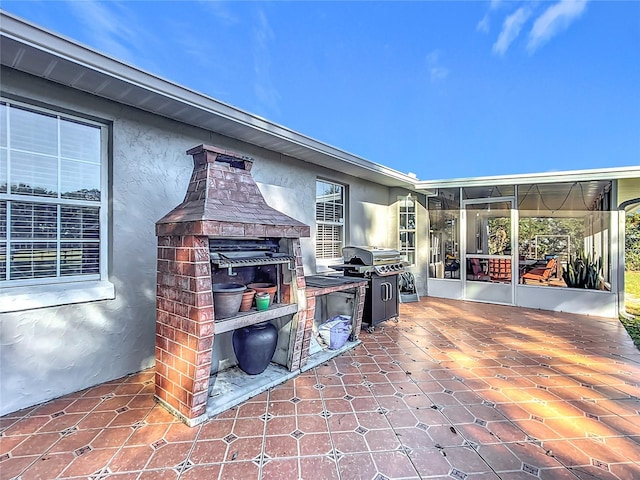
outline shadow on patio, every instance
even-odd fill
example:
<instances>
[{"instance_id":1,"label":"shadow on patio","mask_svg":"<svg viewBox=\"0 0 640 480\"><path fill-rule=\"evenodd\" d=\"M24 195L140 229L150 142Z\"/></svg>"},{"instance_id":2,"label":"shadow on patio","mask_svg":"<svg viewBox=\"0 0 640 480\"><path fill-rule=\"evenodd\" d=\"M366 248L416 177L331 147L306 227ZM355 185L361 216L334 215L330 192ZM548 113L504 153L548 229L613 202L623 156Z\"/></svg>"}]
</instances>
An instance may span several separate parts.
<instances>
[{"instance_id":1,"label":"shadow on patio","mask_svg":"<svg viewBox=\"0 0 640 480\"><path fill-rule=\"evenodd\" d=\"M467 479L640 479L640 356L621 324L614 320L500 306L425 298L418 303L401 304L400 323L386 322L372 334L361 332L362 346L191 429L180 423L153 401L153 370L148 370L9 415L1 418L0 479L41 479L67 478L118 479L341 479L444 478Z\"/></svg>"}]
</instances>

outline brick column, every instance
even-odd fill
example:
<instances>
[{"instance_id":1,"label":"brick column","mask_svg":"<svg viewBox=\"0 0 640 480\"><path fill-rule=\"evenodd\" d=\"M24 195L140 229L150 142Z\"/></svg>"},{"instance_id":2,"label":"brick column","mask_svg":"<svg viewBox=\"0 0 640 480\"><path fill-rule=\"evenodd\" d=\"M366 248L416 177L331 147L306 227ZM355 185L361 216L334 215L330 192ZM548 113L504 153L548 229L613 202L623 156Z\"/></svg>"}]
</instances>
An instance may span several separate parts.
<instances>
[{"instance_id":1,"label":"brick column","mask_svg":"<svg viewBox=\"0 0 640 480\"><path fill-rule=\"evenodd\" d=\"M207 237L189 235L185 236L158 236L156 336L156 398L191 426L201 422L206 412L214 335L214 318L210 263Z\"/></svg>"}]
</instances>

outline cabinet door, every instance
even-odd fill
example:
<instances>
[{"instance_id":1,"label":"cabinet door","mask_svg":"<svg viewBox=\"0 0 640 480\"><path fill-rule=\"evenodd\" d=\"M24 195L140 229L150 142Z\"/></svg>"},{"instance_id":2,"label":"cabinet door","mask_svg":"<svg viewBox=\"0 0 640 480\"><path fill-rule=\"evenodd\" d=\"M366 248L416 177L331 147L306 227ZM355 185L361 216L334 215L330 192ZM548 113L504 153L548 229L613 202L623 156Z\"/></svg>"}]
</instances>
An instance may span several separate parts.
<instances>
[{"instance_id":1,"label":"cabinet door","mask_svg":"<svg viewBox=\"0 0 640 480\"><path fill-rule=\"evenodd\" d=\"M370 303L370 309L371 307L370 315L371 325L374 325L383 321L386 320L386 303L384 300L386 297L387 286L383 277L373 276L371 280Z\"/></svg>"},{"instance_id":2,"label":"cabinet door","mask_svg":"<svg viewBox=\"0 0 640 480\"><path fill-rule=\"evenodd\" d=\"M393 275L385 278L385 282L387 283L387 292L385 304L385 320L394 317L398 315L398 275Z\"/></svg>"}]
</instances>

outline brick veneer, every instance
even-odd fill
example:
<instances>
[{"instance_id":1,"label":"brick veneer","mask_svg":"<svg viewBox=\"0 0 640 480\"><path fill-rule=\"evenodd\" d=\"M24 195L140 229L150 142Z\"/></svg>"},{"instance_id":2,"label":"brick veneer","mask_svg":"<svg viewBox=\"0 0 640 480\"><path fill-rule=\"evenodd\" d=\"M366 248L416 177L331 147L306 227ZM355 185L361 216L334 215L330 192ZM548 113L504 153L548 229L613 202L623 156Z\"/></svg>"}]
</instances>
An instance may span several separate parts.
<instances>
[{"instance_id":1,"label":"brick veneer","mask_svg":"<svg viewBox=\"0 0 640 480\"><path fill-rule=\"evenodd\" d=\"M201 145L186 152L193 156L194 168L184 201L156 223L156 232L157 236L176 235L196 235L230 237L264 237L297 238L310 236L310 227L269 206L265 201L250 172L254 161L238 154L207 145Z\"/></svg>"},{"instance_id":2,"label":"brick veneer","mask_svg":"<svg viewBox=\"0 0 640 480\"><path fill-rule=\"evenodd\" d=\"M205 418L211 371L213 347L215 339L215 325L208 241L209 237L195 236L162 236L158 240L157 307L156 336L156 398L190 424L197 424ZM297 300L299 311L292 320L289 354L290 371L298 370L306 364L309 348L310 332L305 331L313 326L313 309L309 313L301 252L300 242L297 238L288 240L290 252L295 256L295 281L291 287L291 300Z\"/></svg>"},{"instance_id":3,"label":"brick veneer","mask_svg":"<svg viewBox=\"0 0 640 480\"><path fill-rule=\"evenodd\" d=\"M286 245L283 249L295 257L295 270L291 273L290 300L298 303L298 313L293 316L289 342L288 363L291 371L298 370L305 362L303 355L306 328L311 328L307 316L304 273L299 237L310 236L310 227L272 208L266 203L250 173L252 160L238 154L207 145L201 145L188 151L194 161L194 170L183 202L156 223L156 234L158 238L156 348L156 398L192 426L205 420L215 338L215 329L211 263L209 253L209 238L273 237L282 239Z\"/></svg>"},{"instance_id":4,"label":"brick veneer","mask_svg":"<svg viewBox=\"0 0 640 480\"><path fill-rule=\"evenodd\" d=\"M188 236L162 236L158 240L157 305L156 340L156 397L184 417L191 420L205 414L211 368L214 333L214 316L208 241L208 237Z\"/></svg>"}]
</instances>

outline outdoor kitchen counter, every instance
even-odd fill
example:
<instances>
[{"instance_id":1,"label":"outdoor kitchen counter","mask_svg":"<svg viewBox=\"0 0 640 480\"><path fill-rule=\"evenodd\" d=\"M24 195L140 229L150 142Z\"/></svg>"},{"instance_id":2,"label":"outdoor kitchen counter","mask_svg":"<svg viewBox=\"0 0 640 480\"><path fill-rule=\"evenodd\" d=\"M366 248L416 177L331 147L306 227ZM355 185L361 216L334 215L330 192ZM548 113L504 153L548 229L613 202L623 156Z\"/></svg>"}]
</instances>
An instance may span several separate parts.
<instances>
[{"instance_id":1,"label":"outdoor kitchen counter","mask_svg":"<svg viewBox=\"0 0 640 480\"><path fill-rule=\"evenodd\" d=\"M341 276L315 275L305 277L306 289L306 309L305 313L306 325L300 365L303 372L360 344L359 334L361 330L365 299L368 282L365 278ZM311 339L318 324L336 314L347 314L351 316L352 322L352 332L348 341L343 348L336 350L324 350L318 353L311 345Z\"/></svg>"},{"instance_id":2,"label":"outdoor kitchen counter","mask_svg":"<svg viewBox=\"0 0 640 480\"><path fill-rule=\"evenodd\" d=\"M306 294L307 297L311 297L328 294L334 292L343 291L359 287L361 285L367 285L368 281L364 278L358 277L330 276L317 275L304 277L307 289Z\"/></svg>"},{"instance_id":3,"label":"outdoor kitchen counter","mask_svg":"<svg viewBox=\"0 0 640 480\"><path fill-rule=\"evenodd\" d=\"M308 321L314 321L318 324L336 314L349 314L352 319L352 333L349 341L359 341L359 335L362 324L365 298L368 281L360 277L314 275L305 277L306 287L307 311L306 317ZM309 339L305 338L303 350L309 347ZM310 333L314 329L310 328L304 331ZM348 311L340 310L347 307Z\"/></svg>"}]
</instances>

